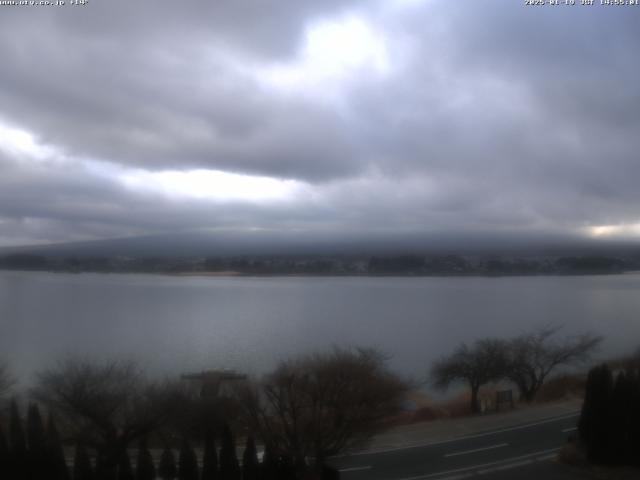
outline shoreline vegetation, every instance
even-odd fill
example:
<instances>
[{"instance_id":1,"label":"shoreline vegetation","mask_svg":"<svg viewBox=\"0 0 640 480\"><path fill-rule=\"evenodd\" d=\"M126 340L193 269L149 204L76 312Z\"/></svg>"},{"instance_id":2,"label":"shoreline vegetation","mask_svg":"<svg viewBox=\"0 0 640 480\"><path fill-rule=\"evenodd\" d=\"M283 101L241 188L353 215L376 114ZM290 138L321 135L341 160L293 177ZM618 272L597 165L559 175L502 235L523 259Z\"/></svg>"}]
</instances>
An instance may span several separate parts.
<instances>
[{"instance_id":1,"label":"shoreline vegetation","mask_svg":"<svg viewBox=\"0 0 640 480\"><path fill-rule=\"evenodd\" d=\"M487 351L487 339L457 349L445 362L484 370L490 355L496 371L481 384L484 399L497 398L486 410L469 408L469 390L444 403L416 393L415 383L389 370L385 353L371 348L337 348L284 360L268 375L253 377L228 370L213 370L157 381L146 376L136 363L119 360L101 361L69 357L40 371L36 385L27 391L28 415L20 415L16 396L0 419L0 431L8 431L12 446L10 467L15 472L29 471L48 462L68 471L62 448L76 448L73 469L82 462L100 478L130 478L131 455L136 446L150 460L149 448L163 449L163 456L171 455L172 472L189 460L193 473L199 470L198 456L203 459L218 455L210 466L224 479L238 480L240 475L228 476L223 458L231 458L234 472L240 468L235 451L237 438L247 440L242 465L248 464L246 452L251 452L251 464L258 465L255 439L265 450L260 469L271 469L272 458L289 473L261 478L332 480L339 478L326 459L370 445L377 435L392 434L394 428L420 429L429 422L479 417L559 402L574 402L584 397L584 406L594 383L592 371L586 377L581 367L580 372L541 378L534 396L519 395L507 409L498 408L497 397L509 381L512 389L521 390L516 376L522 366L540 364L547 374L558 365L589 366L590 353L600 340L589 336L554 338L558 329L546 328L499 342L494 339ZM621 391L621 378L637 383L638 353L611 360L612 371L626 369L628 377L618 377L615 389L611 372L606 390L614 400ZM8 366L0 364L0 398L7 397L14 385ZM55 458L35 447L49 434L52 439L45 444L55 446ZM447 379L464 386L463 377L454 371ZM39 411L40 406L50 419L46 432ZM161 461L149 462L151 470L164 468ZM583 405L579 428L582 439L585 410ZM437 384L441 369L436 368L430 376ZM562 450L560 459L579 454ZM591 469L591 463L581 460L576 465ZM75 475L76 479L97 478L92 475ZM407 399L413 402L416 409L407 409ZM630 411L636 412L631 403L622 403ZM592 392L590 405L597 407ZM178 478L200 478L195 474ZM44 474L28 478L49 478ZM55 417L59 431L52 424ZM621 437L617 444L626 445ZM495 361L499 356L505 363Z\"/></svg>"},{"instance_id":2,"label":"shoreline vegetation","mask_svg":"<svg viewBox=\"0 0 640 480\"><path fill-rule=\"evenodd\" d=\"M0 256L0 270L38 271L60 273L138 273L183 276L218 277L259 276L342 277L483 277L518 276L604 275L640 272L640 255L623 257L595 255L581 256L547 256L445 255L346 256L245 256L223 257L132 257L122 256L104 257L48 256L25 253L16 253Z\"/></svg>"}]
</instances>

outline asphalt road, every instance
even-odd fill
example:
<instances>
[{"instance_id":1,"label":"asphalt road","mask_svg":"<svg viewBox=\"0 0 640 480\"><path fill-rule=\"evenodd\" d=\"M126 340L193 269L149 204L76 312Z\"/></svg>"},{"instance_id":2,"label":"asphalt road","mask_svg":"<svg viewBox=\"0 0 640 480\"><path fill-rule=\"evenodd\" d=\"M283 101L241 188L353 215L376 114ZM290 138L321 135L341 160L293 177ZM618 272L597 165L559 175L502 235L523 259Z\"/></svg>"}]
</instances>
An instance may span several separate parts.
<instances>
[{"instance_id":1,"label":"asphalt road","mask_svg":"<svg viewBox=\"0 0 640 480\"><path fill-rule=\"evenodd\" d=\"M499 478L538 479L542 476L547 480L553 478L575 478L570 473L554 472L540 473L554 467L549 464L575 428L578 417L577 413L521 425L472 435L448 441L428 443L418 446L363 453L333 459L333 463L341 472L341 478L345 480L440 480L452 478L458 479L481 475L490 478Z\"/></svg>"}]
</instances>

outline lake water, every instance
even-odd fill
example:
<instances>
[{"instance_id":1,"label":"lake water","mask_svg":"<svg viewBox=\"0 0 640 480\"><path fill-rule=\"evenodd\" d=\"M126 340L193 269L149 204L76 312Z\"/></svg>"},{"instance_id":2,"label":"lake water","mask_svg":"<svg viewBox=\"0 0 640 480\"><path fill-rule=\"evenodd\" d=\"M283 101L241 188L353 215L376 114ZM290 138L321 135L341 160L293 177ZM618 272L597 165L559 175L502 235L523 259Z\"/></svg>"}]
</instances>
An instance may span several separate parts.
<instances>
[{"instance_id":1,"label":"lake water","mask_svg":"<svg viewBox=\"0 0 640 480\"><path fill-rule=\"evenodd\" d=\"M378 346L392 355L391 366L398 371L422 379L434 359L451 351L460 342L484 336L511 336L545 323L563 324L565 335L589 330L605 335L601 356L630 352L640 346L640 274L568 277L442 278L319 278L179 277L146 275L29 273L0 271L0 356L8 360L13 371L24 379L67 354L76 353L106 357L121 356L137 358L149 371L173 373L210 368L234 368L253 373L264 372L288 356L338 345Z\"/></svg>"}]
</instances>

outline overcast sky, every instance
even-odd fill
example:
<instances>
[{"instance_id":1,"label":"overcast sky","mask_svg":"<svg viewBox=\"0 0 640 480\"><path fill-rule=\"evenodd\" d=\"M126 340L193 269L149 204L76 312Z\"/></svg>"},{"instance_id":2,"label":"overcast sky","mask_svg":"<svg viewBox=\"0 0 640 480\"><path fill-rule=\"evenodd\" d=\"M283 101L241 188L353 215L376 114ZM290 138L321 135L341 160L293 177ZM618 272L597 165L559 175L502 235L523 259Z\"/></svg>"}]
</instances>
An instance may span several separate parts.
<instances>
[{"instance_id":1,"label":"overcast sky","mask_svg":"<svg viewBox=\"0 0 640 480\"><path fill-rule=\"evenodd\" d=\"M483 232L500 235L571 235L640 238L640 7L525 6L523 0L187 0L91 0L82 6L0 6L0 245L43 243L189 231L267 231L331 234Z\"/></svg>"}]
</instances>

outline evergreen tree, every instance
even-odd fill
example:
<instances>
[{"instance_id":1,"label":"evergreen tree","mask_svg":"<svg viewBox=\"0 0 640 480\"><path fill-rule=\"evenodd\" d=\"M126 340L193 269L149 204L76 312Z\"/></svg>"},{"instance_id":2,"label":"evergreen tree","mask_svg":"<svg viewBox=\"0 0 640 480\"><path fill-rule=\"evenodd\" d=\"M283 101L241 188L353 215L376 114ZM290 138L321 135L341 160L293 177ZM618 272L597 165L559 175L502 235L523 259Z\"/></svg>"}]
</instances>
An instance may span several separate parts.
<instances>
[{"instance_id":1,"label":"evergreen tree","mask_svg":"<svg viewBox=\"0 0 640 480\"><path fill-rule=\"evenodd\" d=\"M631 403L635 406L632 410L630 423L631 439L631 446L630 446L632 462L635 466L640 466L640 371L636 370L633 374L631 382L633 386L632 389L633 393Z\"/></svg>"},{"instance_id":2,"label":"evergreen tree","mask_svg":"<svg viewBox=\"0 0 640 480\"><path fill-rule=\"evenodd\" d=\"M49 459L50 474L49 472L48 480L70 480L70 476L67 464L65 459L63 447L52 414L49 414L46 433L46 441L47 455Z\"/></svg>"},{"instance_id":3,"label":"evergreen tree","mask_svg":"<svg viewBox=\"0 0 640 480\"><path fill-rule=\"evenodd\" d=\"M135 478L131 464L129 456L127 451L125 450L120 457L120 460L118 464L118 473L117 480L135 480Z\"/></svg>"},{"instance_id":4,"label":"evergreen tree","mask_svg":"<svg viewBox=\"0 0 640 480\"><path fill-rule=\"evenodd\" d=\"M609 425L610 429L609 435L610 441L610 462L617 464L629 464L632 460L632 438L631 423L633 410L638 407L633 405L633 392L634 386L629 375L621 372L617 377L612 394L609 417L610 421Z\"/></svg>"},{"instance_id":5,"label":"evergreen tree","mask_svg":"<svg viewBox=\"0 0 640 480\"><path fill-rule=\"evenodd\" d=\"M108 462L105 454L103 451L99 451L96 459L95 478L97 480L117 480L117 471L110 462Z\"/></svg>"},{"instance_id":6,"label":"evergreen tree","mask_svg":"<svg viewBox=\"0 0 640 480\"><path fill-rule=\"evenodd\" d=\"M177 476L177 469L174 455L172 450L167 446L163 451L161 455L159 464L158 469L158 474L162 480L174 480Z\"/></svg>"},{"instance_id":7,"label":"evergreen tree","mask_svg":"<svg viewBox=\"0 0 640 480\"><path fill-rule=\"evenodd\" d=\"M293 460L290 456L282 455L278 458L277 479L280 480L296 480L296 468L295 464Z\"/></svg>"},{"instance_id":8,"label":"evergreen tree","mask_svg":"<svg viewBox=\"0 0 640 480\"><path fill-rule=\"evenodd\" d=\"M0 428L0 478L11 478L12 474L10 470L11 467L10 462L10 456L9 447L7 443L6 439L1 427Z\"/></svg>"},{"instance_id":9,"label":"evergreen tree","mask_svg":"<svg viewBox=\"0 0 640 480\"><path fill-rule=\"evenodd\" d=\"M223 429L220 456L220 478L223 480L240 480L241 473L237 457L233 435L228 425L225 425Z\"/></svg>"},{"instance_id":10,"label":"evergreen tree","mask_svg":"<svg viewBox=\"0 0 640 480\"><path fill-rule=\"evenodd\" d=\"M10 408L10 422L9 426L10 432L10 470L11 474L15 480L22 480L27 478L27 469L28 463L26 441L21 419L16 401L12 400Z\"/></svg>"},{"instance_id":11,"label":"evergreen tree","mask_svg":"<svg viewBox=\"0 0 640 480\"><path fill-rule=\"evenodd\" d=\"M155 480L156 476L155 468L151 454L147 446L146 439L142 438L139 444L137 460L136 476L136 480Z\"/></svg>"},{"instance_id":12,"label":"evergreen tree","mask_svg":"<svg viewBox=\"0 0 640 480\"><path fill-rule=\"evenodd\" d=\"M45 480L48 478L49 470L45 431L40 413L37 405L31 404L28 409L27 422L27 437L28 451L27 455L28 461L28 469L31 480Z\"/></svg>"},{"instance_id":13,"label":"evergreen tree","mask_svg":"<svg viewBox=\"0 0 640 480\"><path fill-rule=\"evenodd\" d=\"M586 386L585 397L579 423L579 433L581 438L587 446L587 455L590 461L597 463L607 463L611 457L610 440L610 405L613 387L613 378L607 364L591 369L588 375Z\"/></svg>"},{"instance_id":14,"label":"evergreen tree","mask_svg":"<svg viewBox=\"0 0 640 480\"><path fill-rule=\"evenodd\" d=\"M179 480L198 480L198 461L195 452L186 438L183 438L179 455L178 470L178 476Z\"/></svg>"},{"instance_id":15,"label":"evergreen tree","mask_svg":"<svg viewBox=\"0 0 640 480\"><path fill-rule=\"evenodd\" d=\"M205 437L205 441L203 459L202 480L219 480L218 457L216 449L215 437L212 432L209 431Z\"/></svg>"},{"instance_id":16,"label":"evergreen tree","mask_svg":"<svg viewBox=\"0 0 640 480\"><path fill-rule=\"evenodd\" d=\"M252 437L248 436L244 452L243 451L242 474L242 480L258 480L260 467L257 455L256 445Z\"/></svg>"},{"instance_id":17,"label":"evergreen tree","mask_svg":"<svg viewBox=\"0 0 640 480\"><path fill-rule=\"evenodd\" d=\"M261 480L278 480L278 465L277 458L272 447L265 445L265 449L261 466Z\"/></svg>"},{"instance_id":18,"label":"evergreen tree","mask_svg":"<svg viewBox=\"0 0 640 480\"><path fill-rule=\"evenodd\" d=\"M73 477L74 480L94 480L93 470L89 456L85 448L81 444L77 444L76 446L74 458Z\"/></svg>"},{"instance_id":19,"label":"evergreen tree","mask_svg":"<svg viewBox=\"0 0 640 480\"><path fill-rule=\"evenodd\" d=\"M339 480L340 476L339 471L335 468L326 465L322 465L322 480Z\"/></svg>"}]
</instances>

